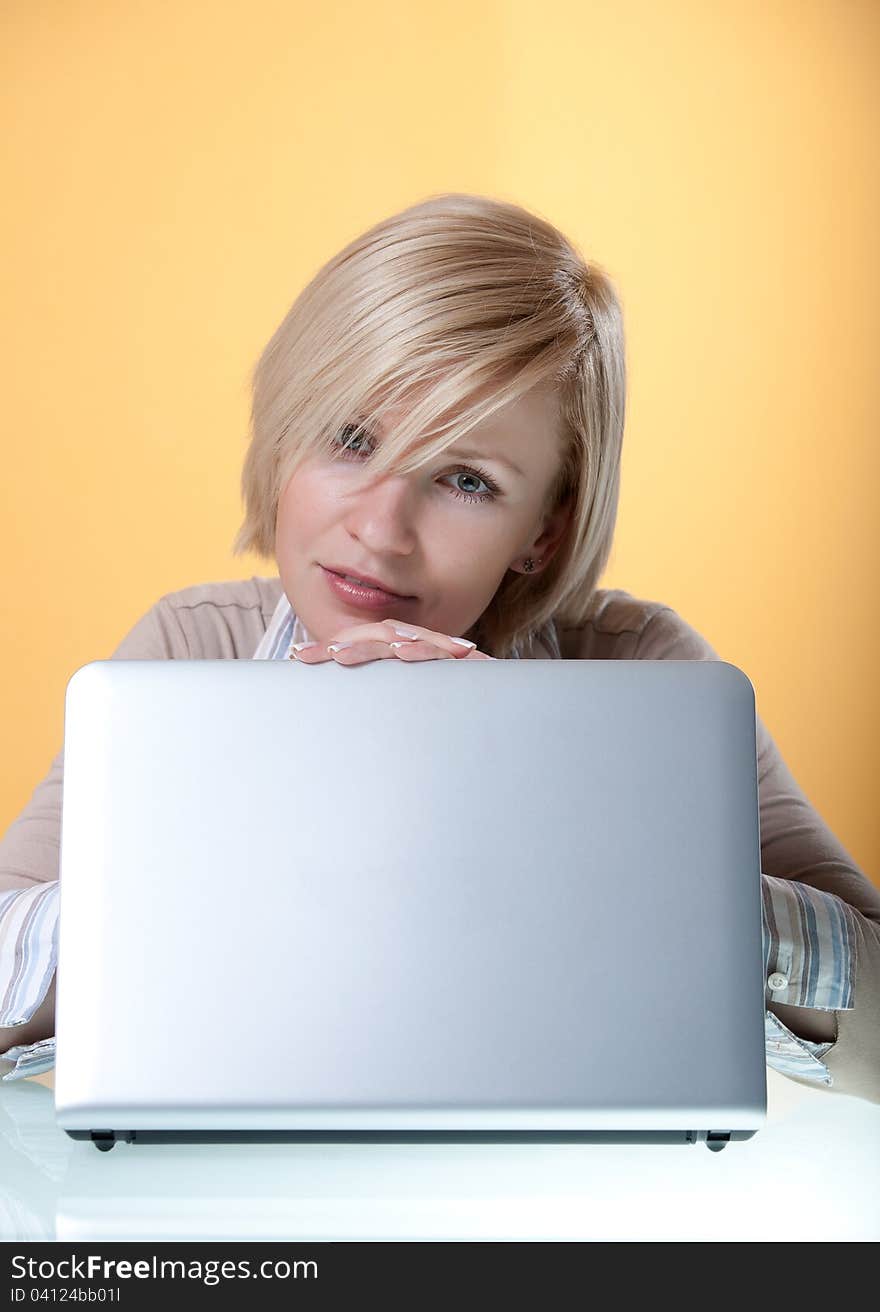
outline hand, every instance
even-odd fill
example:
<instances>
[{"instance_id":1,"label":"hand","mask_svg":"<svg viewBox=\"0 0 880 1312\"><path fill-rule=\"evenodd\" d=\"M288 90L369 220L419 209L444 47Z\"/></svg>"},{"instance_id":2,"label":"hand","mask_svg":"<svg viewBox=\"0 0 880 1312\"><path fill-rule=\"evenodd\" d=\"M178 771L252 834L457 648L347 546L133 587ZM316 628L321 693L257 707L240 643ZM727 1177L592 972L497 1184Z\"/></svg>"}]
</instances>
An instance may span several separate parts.
<instances>
[{"instance_id":1,"label":"hand","mask_svg":"<svg viewBox=\"0 0 880 1312\"><path fill-rule=\"evenodd\" d=\"M437 659L496 659L474 648L469 648L447 635L391 618L383 621L358 624L343 630L327 644L316 643L297 652L291 649L290 657L306 664L319 664L331 659L345 665L355 665L379 659L394 657L410 662ZM328 650L330 645L349 644L334 652Z\"/></svg>"}]
</instances>

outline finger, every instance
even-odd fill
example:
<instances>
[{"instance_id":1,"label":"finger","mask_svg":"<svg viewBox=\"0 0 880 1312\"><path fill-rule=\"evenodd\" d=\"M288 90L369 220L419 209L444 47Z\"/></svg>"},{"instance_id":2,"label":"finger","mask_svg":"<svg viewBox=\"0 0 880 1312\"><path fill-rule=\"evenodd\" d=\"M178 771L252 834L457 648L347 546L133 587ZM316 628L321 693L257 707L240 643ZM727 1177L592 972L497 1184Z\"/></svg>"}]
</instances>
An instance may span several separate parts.
<instances>
[{"instance_id":1,"label":"finger","mask_svg":"<svg viewBox=\"0 0 880 1312\"><path fill-rule=\"evenodd\" d=\"M415 663L420 661L440 659L455 659L452 654L426 641L408 641L404 639L392 643L388 646L398 658L410 663Z\"/></svg>"},{"instance_id":2,"label":"finger","mask_svg":"<svg viewBox=\"0 0 880 1312\"><path fill-rule=\"evenodd\" d=\"M339 645L345 640L340 637L338 641L327 645L316 643L308 645L299 650L291 648L289 658L308 664L319 664L334 659L344 664L359 663L358 659L343 658L344 653L355 647L368 647L372 651L368 659L377 659L376 648L393 647L391 651L378 651L380 659L393 655L400 659L411 661L430 659L437 659L439 655L450 657L451 653L442 651L426 639L395 639L393 644L387 643L384 639L366 640L362 638L356 642L349 640L347 648ZM493 660L497 658L475 649L466 651L458 659L483 660ZM339 648L336 652L329 651L330 645ZM364 626L355 632L362 632ZM405 654L411 648L410 654Z\"/></svg>"},{"instance_id":3,"label":"finger","mask_svg":"<svg viewBox=\"0 0 880 1312\"><path fill-rule=\"evenodd\" d=\"M314 643L305 646L298 650L292 647L289 652L289 658L305 664L315 664L332 659L332 653L327 653L326 644Z\"/></svg>"},{"instance_id":4,"label":"finger","mask_svg":"<svg viewBox=\"0 0 880 1312\"><path fill-rule=\"evenodd\" d=\"M331 642L383 640L387 643L403 640L426 641L434 644L454 657L460 657L475 649L473 644L450 635L437 632L390 617L383 621L351 626L335 634Z\"/></svg>"},{"instance_id":5,"label":"finger","mask_svg":"<svg viewBox=\"0 0 880 1312\"><path fill-rule=\"evenodd\" d=\"M299 651L291 648L290 657L302 663L313 665L335 660L343 664L356 664L366 660L393 657L395 653L389 651L387 641L345 641L341 637L329 644L317 644L306 647Z\"/></svg>"}]
</instances>

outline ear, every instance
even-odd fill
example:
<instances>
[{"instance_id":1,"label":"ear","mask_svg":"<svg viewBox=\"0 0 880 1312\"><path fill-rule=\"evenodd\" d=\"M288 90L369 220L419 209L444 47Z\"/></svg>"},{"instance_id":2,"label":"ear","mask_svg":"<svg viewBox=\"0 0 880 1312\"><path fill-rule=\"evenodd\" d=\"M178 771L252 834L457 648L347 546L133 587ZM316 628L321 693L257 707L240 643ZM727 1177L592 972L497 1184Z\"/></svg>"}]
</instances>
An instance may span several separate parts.
<instances>
[{"instance_id":1,"label":"ear","mask_svg":"<svg viewBox=\"0 0 880 1312\"><path fill-rule=\"evenodd\" d=\"M555 552L571 521L573 510L573 502L571 498L567 498L559 507L546 518L540 535L525 554L537 556L542 562L543 569Z\"/></svg>"}]
</instances>

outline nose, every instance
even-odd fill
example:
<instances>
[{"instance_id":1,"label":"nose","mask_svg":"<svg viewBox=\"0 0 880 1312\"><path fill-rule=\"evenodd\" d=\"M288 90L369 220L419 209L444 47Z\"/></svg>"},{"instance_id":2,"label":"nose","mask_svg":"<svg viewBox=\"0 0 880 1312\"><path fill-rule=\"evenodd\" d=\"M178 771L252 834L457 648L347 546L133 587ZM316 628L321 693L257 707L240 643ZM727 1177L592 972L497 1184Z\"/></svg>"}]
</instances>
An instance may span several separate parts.
<instances>
[{"instance_id":1,"label":"nose","mask_svg":"<svg viewBox=\"0 0 880 1312\"><path fill-rule=\"evenodd\" d=\"M352 493L345 519L349 533L365 543L376 556L386 553L408 554L412 547L416 514L415 475L395 474L391 473L378 476Z\"/></svg>"}]
</instances>

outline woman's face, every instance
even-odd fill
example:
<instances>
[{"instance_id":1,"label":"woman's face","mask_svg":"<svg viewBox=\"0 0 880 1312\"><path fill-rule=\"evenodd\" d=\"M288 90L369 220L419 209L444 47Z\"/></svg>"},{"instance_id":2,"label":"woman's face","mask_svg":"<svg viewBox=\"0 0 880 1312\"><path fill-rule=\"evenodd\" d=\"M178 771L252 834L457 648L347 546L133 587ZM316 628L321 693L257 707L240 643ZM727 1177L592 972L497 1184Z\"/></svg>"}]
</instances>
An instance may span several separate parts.
<instances>
[{"instance_id":1,"label":"woman's face","mask_svg":"<svg viewBox=\"0 0 880 1312\"><path fill-rule=\"evenodd\" d=\"M542 558L542 570L563 534L569 512L564 509L543 520L542 507L558 468L555 393L547 388L534 390L473 429L456 446L412 473L368 477L371 438L345 430L339 437L340 449L353 442L352 453L332 460L319 454L305 462L283 487L278 506L275 547L280 577L289 603L313 638L324 643L353 625L395 618L454 636L464 636L486 610L511 564L521 570L524 557ZM359 577L367 575L414 599L389 602L386 610L370 612L352 605L332 589L322 565Z\"/></svg>"}]
</instances>

